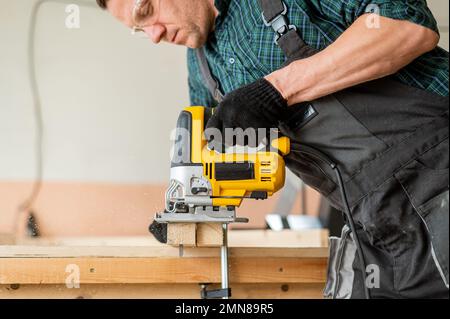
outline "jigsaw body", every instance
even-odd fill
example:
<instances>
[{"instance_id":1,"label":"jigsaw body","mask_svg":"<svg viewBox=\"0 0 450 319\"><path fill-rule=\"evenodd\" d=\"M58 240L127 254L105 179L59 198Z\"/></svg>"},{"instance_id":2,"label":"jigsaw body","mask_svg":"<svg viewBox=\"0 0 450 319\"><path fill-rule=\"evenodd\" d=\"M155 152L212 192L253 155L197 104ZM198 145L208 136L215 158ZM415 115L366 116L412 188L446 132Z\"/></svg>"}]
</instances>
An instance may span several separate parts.
<instances>
[{"instance_id":1,"label":"jigsaw body","mask_svg":"<svg viewBox=\"0 0 450 319\"><path fill-rule=\"evenodd\" d=\"M164 212L157 215L155 220L160 223L226 223L243 222L247 221L236 217L236 210L246 198L259 200L266 199L284 186L285 178L285 165L283 157L289 153L290 149L289 139L285 137L273 140L269 149L261 151L245 149L239 152L226 152L222 153L210 149L204 135L204 129L211 110L203 107L189 107L182 112L178 120L172 159L170 184L166 194L166 208Z\"/></svg>"},{"instance_id":2,"label":"jigsaw body","mask_svg":"<svg viewBox=\"0 0 450 319\"><path fill-rule=\"evenodd\" d=\"M167 241L167 227L161 226L176 223L182 224L191 223L213 223L222 225L223 233L223 239L221 249L221 263L222 289L216 290L206 290L206 286L202 289L201 296L206 299L213 298L231 298L228 275L228 251L227 238L228 224L238 222L248 222L248 219L236 217L236 210L245 198L260 200L266 199L284 186L285 178L285 163L283 157L290 153L290 140L285 137L273 139L271 143L262 150L245 148L238 151L235 147L231 151L219 152L210 147L205 136L205 126L213 111L204 107L190 107L181 112L178 120L172 157L170 184L165 196L166 203L164 212L156 214L154 223L150 227L150 231L162 242Z\"/></svg>"}]
</instances>

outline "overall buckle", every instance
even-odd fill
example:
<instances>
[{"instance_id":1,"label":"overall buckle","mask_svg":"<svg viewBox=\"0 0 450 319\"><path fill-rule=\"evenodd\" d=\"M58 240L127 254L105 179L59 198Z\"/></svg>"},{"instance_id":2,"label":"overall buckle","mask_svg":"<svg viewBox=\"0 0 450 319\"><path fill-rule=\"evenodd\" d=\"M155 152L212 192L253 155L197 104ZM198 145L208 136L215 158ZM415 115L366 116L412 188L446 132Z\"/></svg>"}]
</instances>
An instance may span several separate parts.
<instances>
[{"instance_id":1,"label":"overall buckle","mask_svg":"<svg viewBox=\"0 0 450 319\"><path fill-rule=\"evenodd\" d=\"M296 26L294 25L289 25L288 20L286 16L287 12L287 7L285 3L283 2L284 11L270 21L268 22L265 17L263 11L262 16L262 18L265 25L269 27L272 27L276 34L274 40L275 44L278 44L278 40L283 36L292 30L297 30Z\"/></svg>"}]
</instances>

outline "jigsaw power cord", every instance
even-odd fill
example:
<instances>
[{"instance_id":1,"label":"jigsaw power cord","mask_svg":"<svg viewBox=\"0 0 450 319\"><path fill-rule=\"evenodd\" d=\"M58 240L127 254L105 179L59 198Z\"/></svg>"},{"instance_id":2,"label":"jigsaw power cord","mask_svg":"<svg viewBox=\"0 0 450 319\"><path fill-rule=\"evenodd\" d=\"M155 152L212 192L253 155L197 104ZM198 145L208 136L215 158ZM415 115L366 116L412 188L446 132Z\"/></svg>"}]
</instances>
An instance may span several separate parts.
<instances>
[{"instance_id":1,"label":"jigsaw power cord","mask_svg":"<svg viewBox=\"0 0 450 319\"><path fill-rule=\"evenodd\" d=\"M366 299L371 299L370 292L365 282L366 274L366 263L362 247L356 229L354 221L345 188L341 172L337 164L332 161L328 156L314 148L308 146L295 143L291 143L291 151L294 153L302 154L311 156L328 165L332 168L336 175L337 180L339 185L341 197L344 207L347 220L349 224L350 229L353 234L353 238L355 242L360 263L361 270L363 277L364 293Z\"/></svg>"}]
</instances>

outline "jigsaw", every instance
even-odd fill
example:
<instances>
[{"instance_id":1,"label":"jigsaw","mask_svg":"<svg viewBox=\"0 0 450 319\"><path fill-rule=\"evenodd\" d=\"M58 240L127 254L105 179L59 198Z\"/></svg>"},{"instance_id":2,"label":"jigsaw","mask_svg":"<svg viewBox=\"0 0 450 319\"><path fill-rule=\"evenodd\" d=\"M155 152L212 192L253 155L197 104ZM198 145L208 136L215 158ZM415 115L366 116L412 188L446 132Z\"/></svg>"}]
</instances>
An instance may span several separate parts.
<instances>
[{"instance_id":1,"label":"jigsaw","mask_svg":"<svg viewBox=\"0 0 450 319\"><path fill-rule=\"evenodd\" d=\"M244 199L264 200L271 196L284 186L285 178L285 163L283 157L290 153L290 140L286 137L274 138L263 149L257 148L243 148L239 151L236 147L229 151L221 151L225 148L212 147L214 140L222 145L222 140L216 136L205 138L205 126L214 109L202 107L188 107L181 112L177 124L172 155L170 183L165 196L165 211L156 214L154 222L150 227L150 231L160 242L167 243L167 225L171 223L218 223L223 225L224 241L221 250L222 289L213 291L202 290L202 298L227 298L231 296L231 291L228 284L228 251L227 238L228 224L233 223L246 223L249 219L237 217L236 208L240 206Z\"/></svg>"}]
</instances>

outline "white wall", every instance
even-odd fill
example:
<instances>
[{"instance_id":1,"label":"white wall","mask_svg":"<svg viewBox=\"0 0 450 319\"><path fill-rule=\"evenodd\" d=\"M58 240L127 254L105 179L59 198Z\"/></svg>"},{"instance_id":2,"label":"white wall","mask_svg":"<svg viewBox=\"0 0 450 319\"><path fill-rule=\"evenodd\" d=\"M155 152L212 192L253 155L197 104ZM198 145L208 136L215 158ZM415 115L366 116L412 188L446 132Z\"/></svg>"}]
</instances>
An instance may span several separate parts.
<instances>
[{"instance_id":1,"label":"white wall","mask_svg":"<svg viewBox=\"0 0 450 319\"><path fill-rule=\"evenodd\" d=\"M179 110L188 104L185 49L165 46L154 46L146 40L132 38L127 30L105 13L93 8L81 8L81 30L70 30L65 27L65 4L45 4L40 11L37 28L36 53L39 86L41 90L45 132L45 179L50 180L117 182L167 182L169 163L169 133L175 123ZM26 50L30 10L34 0L0 0L0 179L31 179L34 175L34 125L30 89L28 80ZM448 0L434 0L429 2L445 31L442 38L442 45L448 49Z\"/></svg>"},{"instance_id":2,"label":"white wall","mask_svg":"<svg viewBox=\"0 0 450 319\"><path fill-rule=\"evenodd\" d=\"M65 5L49 3L43 5L40 11L37 28L36 53L38 81L41 91L45 131L45 178L51 180L69 180L135 182L166 182L169 165L169 132L173 127L180 109L188 104L187 77L185 62L185 49L165 46L155 46L145 39L133 38L128 30L98 8L81 7L81 28L77 30L65 28ZM26 59L27 34L31 4L31 0L0 0L0 153L0 179L25 179L34 175L33 130L34 126Z\"/></svg>"},{"instance_id":3,"label":"white wall","mask_svg":"<svg viewBox=\"0 0 450 319\"><path fill-rule=\"evenodd\" d=\"M440 46L444 48L448 51L449 49L449 0L427 0L428 4L430 8L435 16L439 26L441 33L441 39Z\"/></svg>"}]
</instances>

